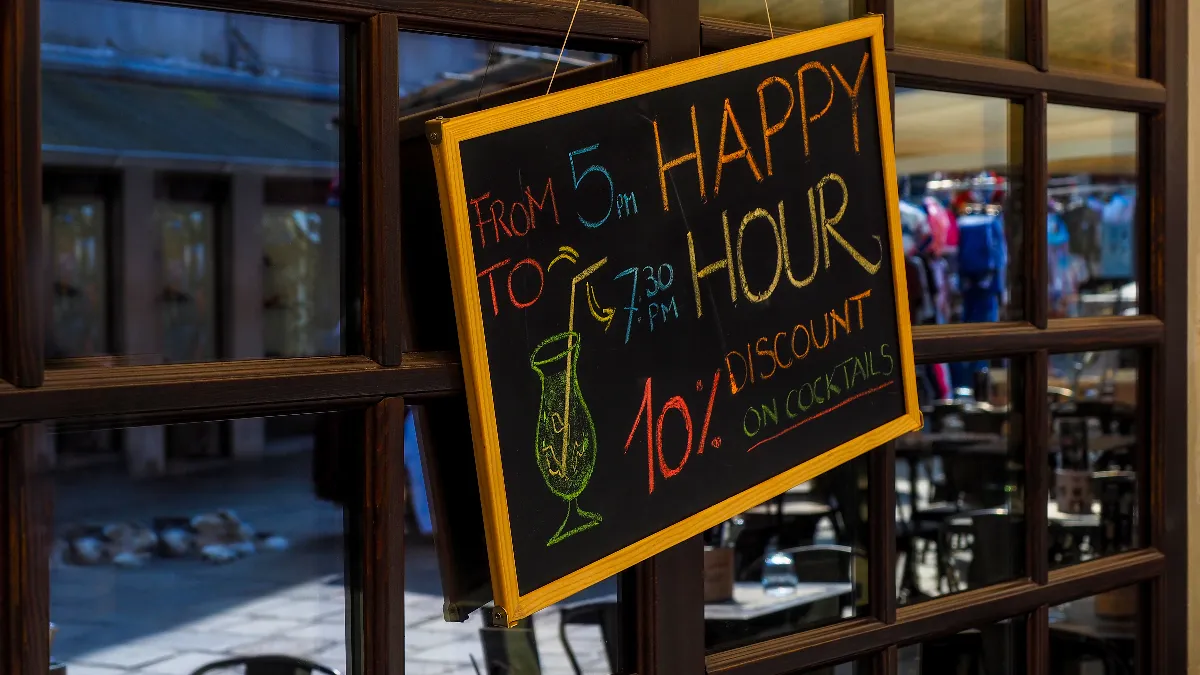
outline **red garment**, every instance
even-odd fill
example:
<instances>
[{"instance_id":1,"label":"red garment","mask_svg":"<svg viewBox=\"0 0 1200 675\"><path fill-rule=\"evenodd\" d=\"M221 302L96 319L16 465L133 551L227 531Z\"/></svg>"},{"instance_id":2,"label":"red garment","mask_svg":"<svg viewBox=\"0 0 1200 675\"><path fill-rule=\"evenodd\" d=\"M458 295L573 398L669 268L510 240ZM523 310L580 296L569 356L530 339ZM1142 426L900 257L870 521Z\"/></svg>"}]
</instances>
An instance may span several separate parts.
<instances>
[{"instance_id":1,"label":"red garment","mask_svg":"<svg viewBox=\"0 0 1200 675\"><path fill-rule=\"evenodd\" d=\"M941 203L933 197L924 197L923 203L928 219L931 234L930 253L935 256L941 256L947 242L953 222L949 213ZM957 240L956 227L954 234Z\"/></svg>"}]
</instances>

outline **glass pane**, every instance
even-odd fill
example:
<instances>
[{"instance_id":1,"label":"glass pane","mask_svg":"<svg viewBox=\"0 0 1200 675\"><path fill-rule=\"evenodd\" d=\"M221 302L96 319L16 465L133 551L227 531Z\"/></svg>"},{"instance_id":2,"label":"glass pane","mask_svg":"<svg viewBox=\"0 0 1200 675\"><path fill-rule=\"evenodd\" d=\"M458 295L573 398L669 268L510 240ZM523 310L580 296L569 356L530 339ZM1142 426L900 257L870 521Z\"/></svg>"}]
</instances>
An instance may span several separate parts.
<instances>
[{"instance_id":1,"label":"glass pane","mask_svg":"<svg viewBox=\"0 0 1200 675\"><path fill-rule=\"evenodd\" d=\"M159 297L163 338L163 359L167 362L188 362L212 360L216 353L214 232L214 214L212 204L162 201L155 204L153 218L161 232L163 286Z\"/></svg>"},{"instance_id":2,"label":"glass pane","mask_svg":"<svg viewBox=\"0 0 1200 675\"><path fill-rule=\"evenodd\" d=\"M64 359L87 357L90 365L149 364L343 353L340 183L341 34L338 25L106 0L41 0L42 121L50 316L46 346L50 367L65 367ZM303 199L273 198L278 182L301 184ZM295 214L291 240L279 243L288 218L279 209Z\"/></svg>"},{"instance_id":3,"label":"glass pane","mask_svg":"<svg viewBox=\"0 0 1200 675\"><path fill-rule=\"evenodd\" d=\"M724 523L705 534L705 639L708 652L725 650L824 625L867 613L867 456L860 456Z\"/></svg>"},{"instance_id":4,"label":"glass pane","mask_svg":"<svg viewBox=\"0 0 1200 675\"><path fill-rule=\"evenodd\" d=\"M44 240L48 250L46 261L50 277L49 287L51 310L46 337L47 358L58 359L93 356L107 353L109 336L107 268L108 235L106 206L102 196L82 196L60 194L52 196L43 206Z\"/></svg>"},{"instance_id":5,"label":"glass pane","mask_svg":"<svg viewBox=\"0 0 1200 675\"><path fill-rule=\"evenodd\" d=\"M1021 319L1021 215L1020 144L1023 107L1003 99L898 88L895 97L896 160L907 263L911 318L915 325Z\"/></svg>"},{"instance_id":6,"label":"glass pane","mask_svg":"<svg viewBox=\"0 0 1200 675\"><path fill-rule=\"evenodd\" d=\"M918 644L900 647L898 675L1023 675L1026 671L1027 648L1026 623L1025 617L1017 617L943 637L930 639Z\"/></svg>"},{"instance_id":7,"label":"glass pane","mask_svg":"<svg viewBox=\"0 0 1200 675\"><path fill-rule=\"evenodd\" d=\"M1051 68L1071 68L1132 76L1137 75L1137 30L1139 23L1137 15L1139 4L1136 0L1047 0L1049 51Z\"/></svg>"},{"instance_id":8,"label":"glass pane","mask_svg":"<svg viewBox=\"0 0 1200 675\"><path fill-rule=\"evenodd\" d=\"M73 673L123 673L143 675L186 675L208 663L238 657L271 654L307 659L346 673L346 598L341 475L330 469L330 460L349 449L339 431L337 414L226 421L219 455L200 461L177 455L178 432L203 425L82 430L66 425L46 424L44 442L54 468L54 545L51 557L50 618L57 630L51 653Z\"/></svg>"},{"instance_id":9,"label":"glass pane","mask_svg":"<svg viewBox=\"0 0 1200 675\"><path fill-rule=\"evenodd\" d=\"M1050 423L1049 460L1054 476L1048 514L1050 566L1057 567L1122 552L1139 546L1137 454L1142 451L1138 431L1138 351L1129 350L1052 355L1050 359L1048 397Z\"/></svg>"},{"instance_id":10,"label":"glass pane","mask_svg":"<svg viewBox=\"0 0 1200 675\"><path fill-rule=\"evenodd\" d=\"M400 91L401 96L400 111L402 116L472 98L477 98L517 84L550 76L559 58L559 48L531 46L401 31L399 45ZM612 57L607 54L567 50L562 55L556 78L578 69L609 61Z\"/></svg>"},{"instance_id":11,"label":"glass pane","mask_svg":"<svg viewBox=\"0 0 1200 675\"><path fill-rule=\"evenodd\" d=\"M465 411L438 404L409 407L405 429L404 458L407 481L405 560L405 632L405 673L438 675L483 674L605 675L618 672L622 657L618 643L621 609L618 598L619 575L604 580L520 622L516 629L492 628L488 619L490 608L476 610L461 623L445 622L443 585L435 541L435 527L430 507L434 497L426 492L426 481L437 481L436 472L453 469L446 462L462 448L456 431L447 435L446 428L454 420L465 419ZM460 576L479 579L471 565L488 566L483 550L482 528L479 541L470 545L470 553L453 561ZM421 457L436 454L438 466L424 464ZM449 543L458 551L464 550L457 540ZM418 427L429 429L429 435L418 434ZM474 470L468 477L474 490ZM452 528L453 522L438 525Z\"/></svg>"},{"instance_id":12,"label":"glass pane","mask_svg":"<svg viewBox=\"0 0 1200 675\"><path fill-rule=\"evenodd\" d=\"M768 3L760 0L700 0L700 15L704 16L771 25L784 28L799 29L811 29L851 19L854 0L772 0Z\"/></svg>"},{"instance_id":13,"label":"glass pane","mask_svg":"<svg viewBox=\"0 0 1200 675\"><path fill-rule=\"evenodd\" d=\"M1024 59L1023 30L1024 7L1022 0L959 0L953 4L953 11L937 0L894 0L896 42L902 45L944 50L995 57Z\"/></svg>"},{"instance_id":14,"label":"glass pane","mask_svg":"<svg viewBox=\"0 0 1200 675\"><path fill-rule=\"evenodd\" d=\"M802 675L869 675L872 671L870 660L864 659L859 661L842 663L834 666L828 666L807 671L804 671Z\"/></svg>"},{"instance_id":15,"label":"glass pane","mask_svg":"<svg viewBox=\"0 0 1200 675\"><path fill-rule=\"evenodd\" d=\"M407 298L413 350L458 350L447 256L428 254L446 249L442 228L426 226L442 222L433 159L425 133L425 121L438 116L456 116L544 94L559 50L401 31L398 53L401 86L400 155L401 180L406 193L400 204L400 224L405 245L401 248L402 270L420 270L421 278L444 281L423 285L422 292ZM555 77L553 90L557 91L619 75L622 67L610 54L567 51Z\"/></svg>"},{"instance_id":16,"label":"glass pane","mask_svg":"<svg viewBox=\"0 0 1200 675\"><path fill-rule=\"evenodd\" d=\"M618 647L620 610L616 577L600 582L519 622L517 628L498 628L490 626L488 608L477 610L464 623L446 623L442 612L444 599L441 593L436 556L432 543L425 541L414 544L410 538L405 551L405 673L465 674L482 673L526 673L546 675L608 675L619 672L621 655Z\"/></svg>"},{"instance_id":17,"label":"glass pane","mask_svg":"<svg viewBox=\"0 0 1200 675\"><path fill-rule=\"evenodd\" d=\"M1048 219L1049 309L1051 318L1138 314L1138 299L1136 254L1138 212L1137 175L1137 136L1138 118L1136 114L1049 104L1047 134L1050 179Z\"/></svg>"},{"instance_id":18,"label":"glass pane","mask_svg":"<svg viewBox=\"0 0 1200 675\"><path fill-rule=\"evenodd\" d=\"M924 428L896 440L896 458L898 598L901 604L910 604L934 597L1010 580L1024 573L1023 491L1024 472L1020 400L1013 400L1023 389L1017 362L1001 360L918 365L918 395L925 418ZM951 393L949 383L956 371L962 379L975 382L975 387Z\"/></svg>"},{"instance_id":19,"label":"glass pane","mask_svg":"<svg viewBox=\"0 0 1200 675\"><path fill-rule=\"evenodd\" d=\"M298 357L341 354L339 315L341 296L339 257L341 249L339 215L336 207L299 203L266 205L263 215L263 282L264 350L267 357Z\"/></svg>"},{"instance_id":20,"label":"glass pane","mask_svg":"<svg viewBox=\"0 0 1200 675\"><path fill-rule=\"evenodd\" d=\"M1138 586L1130 586L1069 602L1049 609L1050 675L1083 675L1094 673L1134 675L1137 671L1136 658L1139 591Z\"/></svg>"}]
</instances>

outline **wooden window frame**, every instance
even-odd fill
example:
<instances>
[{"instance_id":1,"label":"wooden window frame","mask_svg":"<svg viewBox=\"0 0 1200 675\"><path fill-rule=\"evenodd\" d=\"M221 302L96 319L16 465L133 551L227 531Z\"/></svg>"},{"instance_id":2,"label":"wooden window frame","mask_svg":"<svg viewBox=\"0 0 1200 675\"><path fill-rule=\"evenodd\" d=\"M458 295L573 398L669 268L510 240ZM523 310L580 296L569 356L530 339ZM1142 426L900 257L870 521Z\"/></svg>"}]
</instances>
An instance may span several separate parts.
<instances>
[{"instance_id":1,"label":"wooden window frame","mask_svg":"<svg viewBox=\"0 0 1200 675\"><path fill-rule=\"evenodd\" d=\"M1007 98L1025 105L1023 169L1026 190L1034 196L1046 190L1046 105L1055 102L1139 113L1139 317L1047 319L1043 199L1026 199L1022 258L1027 280L1021 322L913 328L920 363L998 356L1019 356L1024 378L1027 561L1025 577L899 609L895 600L894 519L871 518L870 615L705 657L700 539L694 538L622 574L623 672L777 674L867 657L875 674L895 673L898 645L1018 615L1028 616L1028 673L1044 675L1048 667L1048 606L1138 582L1144 590L1138 666L1145 673L1187 671L1187 371L1187 162L1187 3L1140 0L1138 20L1140 78L1053 69L1048 64L1047 0L1025 0L1025 60L1019 61L918 49L895 44L892 0L860 0L857 11L884 14L889 72L903 85ZM42 329L46 314L42 294L39 0L13 0L0 4L0 670L17 675L44 675L48 658L48 491L37 463L37 426L41 421L89 417L120 423L196 421L361 406L361 451L353 454L361 485L351 510L359 516L350 613L353 672L375 675L403 673L403 429L405 404L462 394L464 378L455 353L412 349L399 254L403 229L398 77L398 31L413 30L557 46L576 8L569 0L185 0L171 4L340 23L343 33L345 166L360 169L344 178L347 231L347 321L359 328L346 357L44 370ZM1139 398L1146 452L1139 463L1144 548L1053 571L1047 569L1045 515L1048 481L1042 388L1050 352L1139 348ZM768 38L766 26L699 16L698 0L634 0L629 7L586 0L579 5L570 47L621 54L625 69L655 66ZM889 445L870 454L870 505L874 515L894 510L894 451ZM532 88L515 87L488 100L537 95Z\"/></svg>"}]
</instances>

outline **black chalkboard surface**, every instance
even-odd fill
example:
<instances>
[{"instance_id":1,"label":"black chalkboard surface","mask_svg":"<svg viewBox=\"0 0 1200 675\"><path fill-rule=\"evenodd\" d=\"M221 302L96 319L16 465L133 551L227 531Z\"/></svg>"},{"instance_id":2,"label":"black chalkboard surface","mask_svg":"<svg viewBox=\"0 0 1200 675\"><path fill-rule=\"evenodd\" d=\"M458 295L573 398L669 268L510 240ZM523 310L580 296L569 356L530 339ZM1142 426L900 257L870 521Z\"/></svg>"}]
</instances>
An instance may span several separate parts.
<instances>
[{"instance_id":1,"label":"black chalkboard surface","mask_svg":"<svg viewBox=\"0 0 1200 675\"><path fill-rule=\"evenodd\" d=\"M511 623L919 425L901 250L880 18L871 17L429 125L436 160L498 614Z\"/></svg>"}]
</instances>

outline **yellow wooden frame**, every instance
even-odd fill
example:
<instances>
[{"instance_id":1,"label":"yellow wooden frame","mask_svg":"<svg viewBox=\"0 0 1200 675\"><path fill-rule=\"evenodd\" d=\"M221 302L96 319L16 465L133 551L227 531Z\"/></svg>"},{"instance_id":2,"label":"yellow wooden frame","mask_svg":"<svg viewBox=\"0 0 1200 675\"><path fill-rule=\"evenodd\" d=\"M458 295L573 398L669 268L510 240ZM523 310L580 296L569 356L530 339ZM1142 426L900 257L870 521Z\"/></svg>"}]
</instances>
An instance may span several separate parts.
<instances>
[{"instance_id":1,"label":"yellow wooden frame","mask_svg":"<svg viewBox=\"0 0 1200 675\"><path fill-rule=\"evenodd\" d=\"M914 361L902 245L882 17L870 16L629 75L446 120L432 120L426 125L434 156L453 292L485 526L496 619L511 624L716 525L869 450L923 426L916 393ZM891 252L906 413L877 428L535 590L521 596L518 585L488 359L459 146L462 141L812 51L870 38Z\"/></svg>"}]
</instances>

